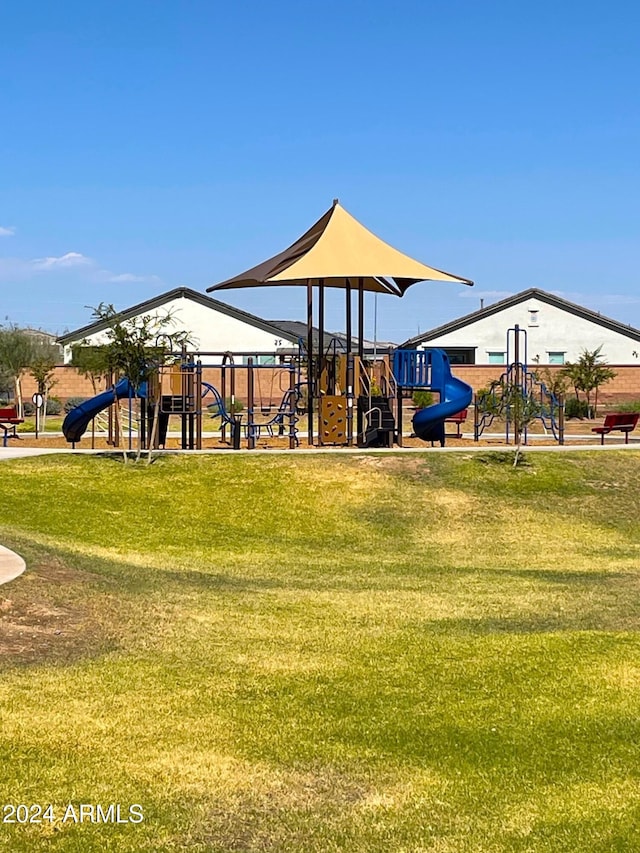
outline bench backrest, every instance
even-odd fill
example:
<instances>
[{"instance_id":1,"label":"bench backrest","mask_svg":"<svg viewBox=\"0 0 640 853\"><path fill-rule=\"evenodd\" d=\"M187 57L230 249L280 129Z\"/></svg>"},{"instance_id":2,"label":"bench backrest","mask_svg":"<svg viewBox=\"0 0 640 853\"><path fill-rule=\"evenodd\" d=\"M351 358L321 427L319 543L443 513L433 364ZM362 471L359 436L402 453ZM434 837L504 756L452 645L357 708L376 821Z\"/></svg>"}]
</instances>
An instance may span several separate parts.
<instances>
[{"instance_id":1,"label":"bench backrest","mask_svg":"<svg viewBox=\"0 0 640 853\"><path fill-rule=\"evenodd\" d=\"M468 411L469 410L466 408L452 415L450 419L463 421L467 419Z\"/></svg>"},{"instance_id":2,"label":"bench backrest","mask_svg":"<svg viewBox=\"0 0 640 853\"><path fill-rule=\"evenodd\" d=\"M0 420L9 420L18 418L17 409L14 405L14 407L10 407L0 408Z\"/></svg>"},{"instance_id":3,"label":"bench backrest","mask_svg":"<svg viewBox=\"0 0 640 853\"><path fill-rule=\"evenodd\" d=\"M640 413L610 413L605 415L604 428L629 427L633 428L637 425Z\"/></svg>"}]
</instances>

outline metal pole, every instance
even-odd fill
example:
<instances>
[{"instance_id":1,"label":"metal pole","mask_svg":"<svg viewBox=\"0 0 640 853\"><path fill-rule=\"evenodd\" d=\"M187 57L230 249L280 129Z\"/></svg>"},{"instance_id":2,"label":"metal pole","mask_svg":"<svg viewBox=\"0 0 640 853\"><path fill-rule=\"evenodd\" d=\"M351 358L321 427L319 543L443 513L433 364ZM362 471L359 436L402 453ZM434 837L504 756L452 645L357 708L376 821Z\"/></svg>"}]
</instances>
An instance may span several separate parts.
<instances>
[{"instance_id":1,"label":"metal pole","mask_svg":"<svg viewBox=\"0 0 640 853\"><path fill-rule=\"evenodd\" d=\"M132 408L131 385L129 389L128 406L128 416L129 420L128 439L128 449L132 451Z\"/></svg>"},{"instance_id":2,"label":"metal pole","mask_svg":"<svg viewBox=\"0 0 640 853\"><path fill-rule=\"evenodd\" d=\"M223 359L221 370L221 394L223 405L223 407L226 407L227 394L226 385L226 365ZM222 413L221 413L220 424L221 422L220 437L222 442L226 442L227 423L222 419ZM233 415L233 408L230 401L229 409L230 409L229 415Z\"/></svg>"},{"instance_id":3,"label":"metal pole","mask_svg":"<svg viewBox=\"0 0 640 853\"><path fill-rule=\"evenodd\" d=\"M319 342L318 347L319 353L317 370L318 378L318 411L317 415L318 421L318 432L319 442L322 443L322 395L328 393L328 387L322 387L322 371L325 364L324 341L324 335L325 293L324 280L320 280L318 292L318 321L319 325L318 334ZM328 379L328 366L326 373Z\"/></svg>"},{"instance_id":4,"label":"metal pole","mask_svg":"<svg viewBox=\"0 0 640 853\"><path fill-rule=\"evenodd\" d=\"M354 371L354 394L357 408L356 425L356 436L359 443L363 432L363 414L360 406L358 402L360 395L364 393L362 385L362 378L361 374L364 369L364 282L362 276L358 280L358 363L357 367ZM371 383L372 373L367 383L370 396L371 390Z\"/></svg>"},{"instance_id":5,"label":"metal pole","mask_svg":"<svg viewBox=\"0 0 640 853\"><path fill-rule=\"evenodd\" d=\"M230 370L231 370L230 389L230 409L232 414L234 414L235 402L236 397L235 392L236 366L231 365ZM224 402L224 397L223 400L223 405L227 405Z\"/></svg>"},{"instance_id":6,"label":"metal pole","mask_svg":"<svg viewBox=\"0 0 640 853\"><path fill-rule=\"evenodd\" d=\"M515 323L514 332L514 352L515 374L515 384L516 396L514 399L515 404L514 423L514 444L519 445L521 441L521 425L518 416L520 412L520 398L523 393L521 378L521 373L519 345L519 325ZM524 403L523 397L521 402Z\"/></svg>"},{"instance_id":7,"label":"metal pole","mask_svg":"<svg viewBox=\"0 0 640 853\"><path fill-rule=\"evenodd\" d=\"M361 276L358 281L358 354L361 361L364 357L364 284L363 279Z\"/></svg>"},{"instance_id":8,"label":"metal pole","mask_svg":"<svg viewBox=\"0 0 640 853\"><path fill-rule=\"evenodd\" d=\"M147 396L141 398L140 403L140 413L139 434L141 438L141 447L143 450L147 449L147 443L148 445L147 436L147 401L149 393L149 382L147 382L147 390L146 392Z\"/></svg>"},{"instance_id":9,"label":"metal pole","mask_svg":"<svg viewBox=\"0 0 640 853\"><path fill-rule=\"evenodd\" d=\"M346 374L346 399L347 411L346 415L347 437L347 442L348 446L352 446L353 442L353 405L354 383L354 365L352 355L352 291L350 279L347 277L346 282Z\"/></svg>"},{"instance_id":10,"label":"metal pole","mask_svg":"<svg viewBox=\"0 0 640 853\"><path fill-rule=\"evenodd\" d=\"M247 370L247 388L248 400L247 423L247 445L248 449L255 449L254 416L254 383L253 358L249 356Z\"/></svg>"},{"instance_id":11,"label":"metal pole","mask_svg":"<svg viewBox=\"0 0 640 853\"><path fill-rule=\"evenodd\" d=\"M474 440L476 443L479 439L479 420L478 397L476 392L474 395Z\"/></svg>"},{"instance_id":12,"label":"metal pole","mask_svg":"<svg viewBox=\"0 0 640 853\"><path fill-rule=\"evenodd\" d=\"M295 425L296 421L296 414L295 410L296 406L295 381L295 368L293 364L291 364L289 374L289 448L294 449L296 445Z\"/></svg>"},{"instance_id":13,"label":"metal pole","mask_svg":"<svg viewBox=\"0 0 640 853\"><path fill-rule=\"evenodd\" d=\"M350 352L347 356L347 367L346 371L347 387L347 397L346 401L347 407L347 414L346 418L347 424L347 446L353 446L353 418L354 396L354 360L353 356Z\"/></svg>"},{"instance_id":14,"label":"metal pole","mask_svg":"<svg viewBox=\"0 0 640 853\"><path fill-rule=\"evenodd\" d=\"M311 279L307 279L307 390L308 441L308 445L313 445L313 402L314 398L313 343L313 292Z\"/></svg>"},{"instance_id":15,"label":"metal pole","mask_svg":"<svg viewBox=\"0 0 640 853\"><path fill-rule=\"evenodd\" d=\"M202 450L202 437L203 427L202 420L203 416L202 401L202 368L201 359L196 362L196 377L194 393L194 402L196 402L196 449Z\"/></svg>"},{"instance_id":16,"label":"metal pole","mask_svg":"<svg viewBox=\"0 0 640 853\"><path fill-rule=\"evenodd\" d=\"M180 417L181 423L181 449L187 449L187 426L186 403L186 393L185 384L186 376L183 371L181 374L181 413ZM173 409L173 403L176 397L172 394L172 404L171 408Z\"/></svg>"},{"instance_id":17,"label":"metal pole","mask_svg":"<svg viewBox=\"0 0 640 853\"><path fill-rule=\"evenodd\" d=\"M346 278L346 347L347 357L351 356L352 348L352 319L351 308L352 308L351 301L351 287L350 280Z\"/></svg>"},{"instance_id":18,"label":"metal pole","mask_svg":"<svg viewBox=\"0 0 640 853\"><path fill-rule=\"evenodd\" d=\"M377 303L378 293L374 291L374 330L373 353L374 362L377 356Z\"/></svg>"}]
</instances>

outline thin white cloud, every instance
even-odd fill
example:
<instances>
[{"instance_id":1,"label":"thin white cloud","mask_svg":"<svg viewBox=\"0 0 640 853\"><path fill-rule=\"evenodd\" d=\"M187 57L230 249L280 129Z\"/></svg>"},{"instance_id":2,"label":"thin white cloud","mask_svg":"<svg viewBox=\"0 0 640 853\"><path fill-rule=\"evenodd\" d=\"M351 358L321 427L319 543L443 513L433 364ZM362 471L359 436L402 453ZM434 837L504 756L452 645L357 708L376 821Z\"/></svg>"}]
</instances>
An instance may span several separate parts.
<instances>
[{"instance_id":1,"label":"thin white cloud","mask_svg":"<svg viewBox=\"0 0 640 853\"><path fill-rule=\"evenodd\" d=\"M156 275L142 275L129 272L117 273L100 266L96 260L79 252L71 251L59 256L50 256L32 259L13 257L0 257L0 281L14 280L28 280L34 276L47 275L67 275L80 276L87 281L95 284L106 283L112 284L157 283L162 283L162 279Z\"/></svg>"},{"instance_id":2,"label":"thin white cloud","mask_svg":"<svg viewBox=\"0 0 640 853\"><path fill-rule=\"evenodd\" d=\"M605 293L597 295L597 298L600 303L606 305L635 305L640 304L640 296L627 295L623 294L614 294ZM591 296L592 300L595 297Z\"/></svg>"},{"instance_id":3,"label":"thin white cloud","mask_svg":"<svg viewBox=\"0 0 640 853\"><path fill-rule=\"evenodd\" d=\"M92 266L96 263L91 259L77 252L69 252L59 257L49 257L33 260L31 263L34 269L44 271L52 270L56 269L83 266Z\"/></svg>"},{"instance_id":4,"label":"thin white cloud","mask_svg":"<svg viewBox=\"0 0 640 853\"><path fill-rule=\"evenodd\" d=\"M16 232L15 227L9 226L6 227L0 226L0 237L8 237L13 236Z\"/></svg>"},{"instance_id":5,"label":"thin white cloud","mask_svg":"<svg viewBox=\"0 0 640 853\"><path fill-rule=\"evenodd\" d=\"M108 273L108 271L101 271L105 275L105 280L114 283L129 283L152 282L158 282L162 280L157 275L139 275L130 273L112 274Z\"/></svg>"}]
</instances>

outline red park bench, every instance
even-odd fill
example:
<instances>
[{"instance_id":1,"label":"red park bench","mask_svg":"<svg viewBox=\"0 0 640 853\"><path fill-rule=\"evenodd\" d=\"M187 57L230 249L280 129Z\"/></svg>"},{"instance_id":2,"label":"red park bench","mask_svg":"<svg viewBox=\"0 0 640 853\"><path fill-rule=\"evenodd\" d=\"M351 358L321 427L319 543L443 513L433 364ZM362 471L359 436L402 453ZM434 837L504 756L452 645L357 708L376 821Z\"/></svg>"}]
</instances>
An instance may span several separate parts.
<instances>
[{"instance_id":1,"label":"red park bench","mask_svg":"<svg viewBox=\"0 0 640 853\"><path fill-rule=\"evenodd\" d=\"M640 417L640 413L610 413L605 416L604 423L600 426L592 428L592 432L600 435L601 439L601 444L604 444L604 439L605 435L614 430L622 431L625 435L625 443L628 443L629 437L629 433L634 430Z\"/></svg>"},{"instance_id":2,"label":"red park bench","mask_svg":"<svg viewBox=\"0 0 640 853\"><path fill-rule=\"evenodd\" d=\"M13 407L0 408L0 429L4 430L3 441L3 446L6 447L8 438L19 438L16 432L16 426L19 424L24 422L24 419L18 417L17 409L14 405Z\"/></svg>"},{"instance_id":3,"label":"red park bench","mask_svg":"<svg viewBox=\"0 0 640 853\"><path fill-rule=\"evenodd\" d=\"M466 421L468 413L468 409L466 408L459 412L445 419L445 423L452 423L456 425L457 431L456 437L461 439L461 432L462 424Z\"/></svg>"}]
</instances>

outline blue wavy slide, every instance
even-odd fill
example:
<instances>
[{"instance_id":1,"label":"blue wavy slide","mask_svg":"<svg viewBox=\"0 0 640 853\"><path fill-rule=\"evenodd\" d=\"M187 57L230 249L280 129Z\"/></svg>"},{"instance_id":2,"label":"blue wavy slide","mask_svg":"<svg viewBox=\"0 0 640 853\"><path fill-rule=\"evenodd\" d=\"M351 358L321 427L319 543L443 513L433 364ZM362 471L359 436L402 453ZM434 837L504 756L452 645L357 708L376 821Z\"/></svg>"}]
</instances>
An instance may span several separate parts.
<instances>
[{"instance_id":1,"label":"blue wavy slide","mask_svg":"<svg viewBox=\"0 0 640 853\"><path fill-rule=\"evenodd\" d=\"M114 403L114 388L117 399L137 396L128 378L123 378L115 385L94 397L85 401L70 411L65 418L62 427L62 431L67 441L71 443L79 441L93 418L100 412Z\"/></svg>"},{"instance_id":2,"label":"blue wavy slide","mask_svg":"<svg viewBox=\"0 0 640 853\"><path fill-rule=\"evenodd\" d=\"M440 392L440 402L415 412L412 423L415 435L425 441L439 441L444 447L445 435L445 419L451 417L470 405L473 393L471 386L454 376L451 372L449 361L445 352L434 348L431 352L432 387Z\"/></svg>"}]
</instances>

